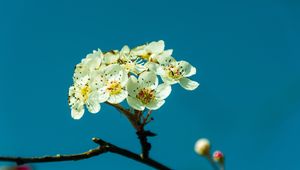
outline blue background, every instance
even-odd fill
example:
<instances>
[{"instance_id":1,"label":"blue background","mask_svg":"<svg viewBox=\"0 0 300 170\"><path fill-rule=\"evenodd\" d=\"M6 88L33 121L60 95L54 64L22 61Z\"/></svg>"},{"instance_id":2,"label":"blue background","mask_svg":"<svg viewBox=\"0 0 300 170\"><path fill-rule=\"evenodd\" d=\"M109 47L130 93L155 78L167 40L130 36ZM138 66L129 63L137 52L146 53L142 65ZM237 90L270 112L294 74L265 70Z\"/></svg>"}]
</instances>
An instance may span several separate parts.
<instances>
[{"instance_id":1,"label":"blue background","mask_svg":"<svg viewBox=\"0 0 300 170\"><path fill-rule=\"evenodd\" d=\"M159 134L150 140L153 145L151 156L175 169L211 169L207 161L193 152L194 142L202 136L211 139L213 149L221 149L226 155L227 170L266 170L297 169L299 160L300 98L300 3L296 0L276 0L222 1L218 0L204 1L191 0L179 1L73 1L62 0L42 1L25 0L21 1L0 1L0 136L0 155L35 156L49 154L81 152L97 146L90 141L93 136L100 137L125 148L138 152L139 145L133 129L125 118L112 108L104 104L101 112L95 115L86 113L80 121L76 121L71 118L67 100L68 89L72 82L73 67L88 53L95 49L100 48L106 51L110 49L119 49L126 44L132 47L150 41L164 39L168 48L174 48L174 58L188 60L199 69L194 79L201 83L200 88L193 92L185 91L177 85L173 87L173 92L163 107L154 113L155 120L148 128ZM35 164L36 168L41 170L102 169L150 169L149 167L125 158L111 154L107 154L77 162Z\"/></svg>"}]
</instances>

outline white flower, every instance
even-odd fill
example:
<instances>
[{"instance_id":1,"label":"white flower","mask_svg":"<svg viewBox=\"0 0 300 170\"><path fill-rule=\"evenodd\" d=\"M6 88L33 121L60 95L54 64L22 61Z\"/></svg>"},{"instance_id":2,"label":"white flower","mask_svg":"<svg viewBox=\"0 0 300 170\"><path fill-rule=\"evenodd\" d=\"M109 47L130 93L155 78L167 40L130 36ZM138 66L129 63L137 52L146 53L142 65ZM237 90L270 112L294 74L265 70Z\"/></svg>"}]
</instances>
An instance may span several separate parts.
<instances>
[{"instance_id":1,"label":"white flower","mask_svg":"<svg viewBox=\"0 0 300 170\"><path fill-rule=\"evenodd\" d=\"M146 62L144 66L150 70L156 72L157 72L158 69L161 69L158 60L162 60L160 59L171 56L173 51L172 49L164 51L161 53L156 55L152 55L150 59L149 57L149 61L147 63Z\"/></svg>"},{"instance_id":2,"label":"white flower","mask_svg":"<svg viewBox=\"0 0 300 170\"><path fill-rule=\"evenodd\" d=\"M166 84L162 84L158 85L158 79L155 73L148 71L141 73L138 78L131 76L128 81L127 86L128 94L129 92L127 99L128 104L133 108L137 110L141 110L141 111L147 108L150 110L156 110L160 108L165 102L165 100L164 99L168 97L171 92L171 88L170 85Z\"/></svg>"},{"instance_id":3,"label":"white flower","mask_svg":"<svg viewBox=\"0 0 300 170\"><path fill-rule=\"evenodd\" d=\"M172 84L179 83L184 89L188 90L192 90L196 89L199 85L199 83L195 81L190 80L190 79L186 77L189 77L195 74L196 74L196 68L192 66L192 65L185 61L176 61L173 57L169 56L164 56L160 58L158 58L158 61L161 67L155 68L151 68L156 71L156 73L160 75L162 79L165 83Z\"/></svg>"},{"instance_id":4,"label":"white flower","mask_svg":"<svg viewBox=\"0 0 300 170\"><path fill-rule=\"evenodd\" d=\"M198 140L197 141L195 144L194 149L197 154L202 155L209 155L210 149L210 144L209 140L205 138L202 138Z\"/></svg>"},{"instance_id":5,"label":"white flower","mask_svg":"<svg viewBox=\"0 0 300 170\"><path fill-rule=\"evenodd\" d=\"M134 109L141 111L145 109L154 110L159 109L165 102L165 100L171 92L171 85L177 83L187 90L195 90L200 85L195 81L193 81L188 78L196 73L196 68L185 61L177 61L172 57L173 49L165 50L165 44L163 40L158 40L131 49L126 45L120 50L112 50L102 54L100 49L89 54L75 67L73 79L74 83L69 90L69 104L72 110L71 114L74 119L80 119L84 113L85 107L92 113L96 113L100 111L100 103L107 102L114 104L121 103L126 98L129 105ZM160 75L163 83L159 84L157 75Z\"/></svg>"},{"instance_id":6,"label":"white flower","mask_svg":"<svg viewBox=\"0 0 300 170\"><path fill-rule=\"evenodd\" d=\"M144 67L142 61L140 60L138 60L138 58L130 53L130 49L126 44L121 50L119 54L119 57L118 62L128 73L130 72L137 75L138 74L146 70L146 67Z\"/></svg>"},{"instance_id":7,"label":"white flower","mask_svg":"<svg viewBox=\"0 0 300 170\"><path fill-rule=\"evenodd\" d=\"M69 104L71 107L71 114L72 118L77 119L79 119L83 116L84 112L84 106L85 104L90 113L96 113L100 111L99 96L100 94L96 86L91 85L91 79L87 76L85 76L80 78L75 82L74 81L74 85L69 88Z\"/></svg>"},{"instance_id":8,"label":"white flower","mask_svg":"<svg viewBox=\"0 0 300 170\"><path fill-rule=\"evenodd\" d=\"M139 57L145 60L151 60L151 59L156 57L157 55L162 53L164 51L165 45L163 40L162 40L155 42L156 41L151 42L151 43L140 46L137 47L131 50L131 54Z\"/></svg>"},{"instance_id":9,"label":"white flower","mask_svg":"<svg viewBox=\"0 0 300 170\"><path fill-rule=\"evenodd\" d=\"M110 51L105 53L103 59L103 63L107 65L114 64L118 63L119 55L119 51L117 50L112 50Z\"/></svg>"},{"instance_id":10,"label":"white flower","mask_svg":"<svg viewBox=\"0 0 300 170\"><path fill-rule=\"evenodd\" d=\"M101 102L107 101L110 103L116 104L121 102L127 97L128 93L126 89L126 84L128 80L128 76L127 73L120 65L116 64L113 64L102 68L94 77L96 77L93 82L93 85L98 87L99 91L100 91L99 100Z\"/></svg>"},{"instance_id":11,"label":"white flower","mask_svg":"<svg viewBox=\"0 0 300 170\"><path fill-rule=\"evenodd\" d=\"M97 51L93 51L93 53L88 54L85 58L80 61L82 62L76 65L73 78L74 80L75 81L81 77L83 77L89 74L93 71L97 69L99 69L100 66L103 58L103 54L99 48Z\"/></svg>"}]
</instances>

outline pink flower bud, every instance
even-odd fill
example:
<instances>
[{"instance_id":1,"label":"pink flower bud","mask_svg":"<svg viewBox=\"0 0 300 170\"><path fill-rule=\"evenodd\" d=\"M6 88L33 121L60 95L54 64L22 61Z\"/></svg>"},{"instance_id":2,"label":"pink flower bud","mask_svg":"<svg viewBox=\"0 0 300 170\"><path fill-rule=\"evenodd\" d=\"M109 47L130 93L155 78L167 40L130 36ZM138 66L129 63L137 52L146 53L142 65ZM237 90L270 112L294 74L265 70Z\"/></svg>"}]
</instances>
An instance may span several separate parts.
<instances>
[{"instance_id":1,"label":"pink flower bud","mask_svg":"<svg viewBox=\"0 0 300 170\"><path fill-rule=\"evenodd\" d=\"M220 151L215 151L213 154L213 158L215 162L222 163L224 162L224 156L222 152Z\"/></svg>"}]
</instances>

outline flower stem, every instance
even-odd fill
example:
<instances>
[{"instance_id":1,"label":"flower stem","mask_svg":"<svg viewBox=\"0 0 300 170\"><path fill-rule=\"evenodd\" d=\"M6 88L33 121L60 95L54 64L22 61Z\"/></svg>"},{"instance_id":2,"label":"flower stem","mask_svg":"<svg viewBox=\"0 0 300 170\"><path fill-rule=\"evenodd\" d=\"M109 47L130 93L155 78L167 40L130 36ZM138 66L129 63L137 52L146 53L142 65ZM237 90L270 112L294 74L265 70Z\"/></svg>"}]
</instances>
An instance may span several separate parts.
<instances>
[{"instance_id":1,"label":"flower stem","mask_svg":"<svg viewBox=\"0 0 300 170\"><path fill-rule=\"evenodd\" d=\"M208 161L209 161L211 165L214 170L219 170L218 166L216 164L213 160L210 155L206 155L208 156L205 156ZM221 168L220 170L222 170Z\"/></svg>"},{"instance_id":2,"label":"flower stem","mask_svg":"<svg viewBox=\"0 0 300 170\"><path fill-rule=\"evenodd\" d=\"M141 116L143 116L141 111L139 111L135 110L133 115L129 110L128 110L123 107L119 104L112 104L107 102L107 104L108 104L114 107L118 110L125 115L135 129L136 131L136 133L140 142L142 152L141 156L143 157L141 158L147 158L149 157L149 153L151 149L151 145L148 141L148 137L152 136L156 136L156 134L155 134L150 131L145 131L144 128L151 113L151 111L149 111L146 117L147 118L141 119Z\"/></svg>"}]
</instances>

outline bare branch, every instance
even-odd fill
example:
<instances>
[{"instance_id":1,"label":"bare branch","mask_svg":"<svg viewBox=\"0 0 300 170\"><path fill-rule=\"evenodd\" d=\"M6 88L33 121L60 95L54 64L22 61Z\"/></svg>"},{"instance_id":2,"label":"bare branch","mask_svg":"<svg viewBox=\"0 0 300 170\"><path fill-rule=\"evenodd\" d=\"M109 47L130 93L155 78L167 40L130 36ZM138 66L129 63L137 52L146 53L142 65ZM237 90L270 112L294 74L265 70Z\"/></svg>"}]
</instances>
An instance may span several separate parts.
<instances>
[{"instance_id":1,"label":"bare branch","mask_svg":"<svg viewBox=\"0 0 300 170\"><path fill-rule=\"evenodd\" d=\"M92 157L97 156L104 153L109 152L121 155L152 167L158 169L164 170L168 170L171 169L162 164L152 159L148 158L143 158L137 154L114 145L107 142L101 139L97 138L93 138L92 140L99 145L98 147L90 150L89 151L78 154L62 155L59 154L54 156L32 157L0 157L0 161L5 161L14 162L20 165L28 163L39 163L52 162L71 161L75 161L85 159Z\"/></svg>"},{"instance_id":2,"label":"bare branch","mask_svg":"<svg viewBox=\"0 0 300 170\"><path fill-rule=\"evenodd\" d=\"M85 159L99 155L108 151L106 147L102 146L99 146L99 147L89 150L89 151L78 154L62 155L58 154L54 156L33 157L0 157L0 161L6 161L15 162L19 165L25 164L28 163L34 163L51 162L70 161L75 161Z\"/></svg>"},{"instance_id":3,"label":"bare branch","mask_svg":"<svg viewBox=\"0 0 300 170\"><path fill-rule=\"evenodd\" d=\"M152 111L149 111L145 118L142 120L141 121L141 116L142 112L140 111L135 110L135 114L129 113L131 112L118 104L112 104L108 102L105 102L108 104L114 107L126 116L129 121L131 122L132 126L136 129L136 133L140 142L142 152L141 156L144 158L148 158L149 157L149 153L151 149L151 144L149 143L147 138L150 136L156 136L156 134L155 134L150 131L145 131L144 128L149 117Z\"/></svg>"},{"instance_id":4,"label":"bare branch","mask_svg":"<svg viewBox=\"0 0 300 170\"><path fill-rule=\"evenodd\" d=\"M144 158L139 155L127 150L121 148L112 144L106 142L102 140L97 138L93 138L94 142L98 143L99 144L107 147L108 151L113 153L121 155L126 157L137 161L150 166L157 169L164 170L171 170L168 167L150 158Z\"/></svg>"}]
</instances>

